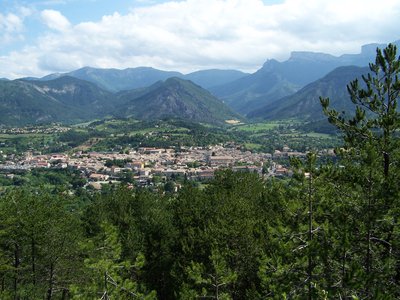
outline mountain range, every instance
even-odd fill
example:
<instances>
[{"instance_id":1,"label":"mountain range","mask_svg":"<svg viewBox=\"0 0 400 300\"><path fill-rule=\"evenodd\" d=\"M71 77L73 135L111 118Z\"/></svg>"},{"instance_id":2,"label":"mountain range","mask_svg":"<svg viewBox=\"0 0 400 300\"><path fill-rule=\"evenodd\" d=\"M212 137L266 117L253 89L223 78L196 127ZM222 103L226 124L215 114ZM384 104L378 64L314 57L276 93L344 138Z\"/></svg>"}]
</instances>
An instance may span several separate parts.
<instances>
[{"instance_id":1,"label":"mountain range","mask_svg":"<svg viewBox=\"0 0 400 300\"><path fill-rule=\"evenodd\" d=\"M277 101L268 104L261 108L251 111L248 115L249 118L259 118L271 120L276 119L298 118L299 116L306 120L314 120L323 118L322 110L319 97L329 98L333 108L339 111L352 111L354 106L349 98L346 86L351 81L357 78L360 79L363 74L369 73L369 67L346 66L344 67L338 67L324 77L313 82L291 95L282 98Z\"/></svg>"},{"instance_id":2,"label":"mountain range","mask_svg":"<svg viewBox=\"0 0 400 300\"><path fill-rule=\"evenodd\" d=\"M382 44L371 44L362 46L360 54L346 54L338 57L323 53L305 52L292 52L288 60L281 62L273 59L269 60L256 72L229 83L211 88L212 93L225 102L237 112L246 115L250 112L272 103L281 98L292 94L296 92L306 85L321 78L340 66L368 66L368 63L374 61L377 47L382 48L386 46ZM396 43L400 45L400 40Z\"/></svg>"},{"instance_id":3,"label":"mountain range","mask_svg":"<svg viewBox=\"0 0 400 300\"><path fill-rule=\"evenodd\" d=\"M178 72L164 71L146 67L123 69L99 69L88 67L62 74L51 74L41 78L29 78L10 80L4 78L0 80L0 124L14 125L60 121L70 123L108 116L129 116L140 119L181 118L210 123L222 123L228 119L242 120L243 117L259 119L298 118L306 119L323 117L319 102L319 96L330 97L332 105L338 109L349 110L346 86L350 81L368 72L367 64L374 61L377 47L382 48L386 46L381 44L363 45L359 54L346 54L338 57L322 53L293 51L288 60L281 62L273 59L267 60L259 70L251 74L233 70L203 70L184 75ZM394 43L399 47L400 41Z\"/></svg>"},{"instance_id":4,"label":"mountain range","mask_svg":"<svg viewBox=\"0 0 400 300\"><path fill-rule=\"evenodd\" d=\"M0 81L0 123L10 125L22 125L34 123L59 122L66 122L71 123L109 116L130 117L142 119L181 118L199 122L216 123L221 123L229 119L240 119L239 115L235 113L222 102L206 90L190 81L174 77L156 83L146 88L136 89L129 91L114 93L100 88L93 83L69 76L64 76L50 80L26 80Z\"/></svg>"},{"instance_id":5,"label":"mountain range","mask_svg":"<svg viewBox=\"0 0 400 300\"><path fill-rule=\"evenodd\" d=\"M6 81L0 81L0 124L17 125L35 123L42 123L58 121L63 122L72 122L83 119L94 118L98 116L97 111L101 109L106 109L105 105L111 100L111 94L100 89L94 84L71 77L64 77L49 81L26 81L22 80Z\"/></svg>"},{"instance_id":6,"label":"mountain range","mask_svg":"<svg viewBox=\"0 0 400 300\"><path fill-rule=\"evenodd\" d=\"M112 92L116 92L140 88L147 87L159 81L163 81L169 78L174 77L192 81L205 88L209 88L213 86L224 84L243 77L249 74L240 71L232 70L219 70L215 69L198 71L191 73L185 75L179 72L158 70L150 67L127 68L123 70L115 69L102 69L89 67L85 67L68 73L57 73L48 75L42 78L26 78L29 80L39 80L46 81L66 76L70 76L91 82L97 85L101 88Z\"/></svg>"}]
</instances>

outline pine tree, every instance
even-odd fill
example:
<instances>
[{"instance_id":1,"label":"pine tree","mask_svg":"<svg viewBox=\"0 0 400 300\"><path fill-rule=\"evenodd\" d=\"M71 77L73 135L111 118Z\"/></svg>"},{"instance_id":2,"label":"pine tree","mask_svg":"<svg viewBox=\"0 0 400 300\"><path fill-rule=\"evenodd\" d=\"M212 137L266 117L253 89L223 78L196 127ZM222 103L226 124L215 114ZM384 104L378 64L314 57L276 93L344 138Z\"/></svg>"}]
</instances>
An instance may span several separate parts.
<instances>
[{"instance_id":1,"label":"pine tree","mask_svg":"<svg viewBox=\"0 0 400 300\"><path fill-rule=\"evenodd\" d=\"M370 73L362 78L362 83L357 79L351 82L347 87L351 100L355 106L355 114L351 117L329 108L329 99L320 98L324 113L328 116L328 120L340 130L344 137L345 147L337 152L341 159L340 164L345 168L343 175L347 177L347 186L353 186L353 190L358 191L356 198L358 225L350 234L353 238L352 253L364 253L360 256L353 255L351 263L353 267L353 277L349 282L358 296L369 299L380 297L384 295L390 299L398 296L399 290L400 266L399 261L398 208L399 190L398 186L399 172L399 144L398 131L400 127L400 115L397 108L400 92L400 60L397 56L397 49L395 45L389 44L383 51L378 48L375 63L370 64Z\"/></svg>"},{"instance_id":2,"label":"pine tree","mask_svg":"<svg viewBox=\"0 0 400 300\"><path fill-rule=\"evenodd\" d=\"M0 298L6 298L23 299L28 298L32 299L41 298L51 299L56 296L66 297L68 293L68 286L74 279L73 270L79 274L79 256L76 252L77 243L80 239L79 223L76 215L65 208L66 200L56 195L52 195L44 190L32 192L21 188L19 191L13 190L6 193L0 200L0 218L2 222L0 226L0 245L1 257L4 263L0 268L0 273L2 277L2 288L0 292Z\"/></svg>"},{"instance_id":3,"label":"pine tree","mask_svg":"<svg viewBox=\"0 0 400 300\"><path fill-rule=\"evenodd\" d=\"M93 238L81 243L81 247L84 253L88 255L84 262L86 267L85 274L85 279L81 282L70 287L73 300L74 299L146 299L151 300L156 299L156 293L153 291L149 293L144 293L140 291L140 286L134 279L135 272L144 266L145 260L143 254L138 254L134 264L121 258L122 247L118 237L117 228L106 222L101 223L101 232Z\"/></svg>"},{"instance_id":4,"label":"pine tree","mask_svg":"<svg viewBox=\"0 0 400 300\"><path fill-rule=\"evenodd\" d=\"M180 293L180 299L208 298L218 300L228 300L232 299L232 295L229 292L228 286L234 284L237 279L237 274L228 267L224 258L218 250L213 249L209 258L209 263L210 267L206 268L205 264L192 261L190 265L186 268L186 272L191 282L191 286L189 283L185 283Z\"/></svg>"}]
</instances>

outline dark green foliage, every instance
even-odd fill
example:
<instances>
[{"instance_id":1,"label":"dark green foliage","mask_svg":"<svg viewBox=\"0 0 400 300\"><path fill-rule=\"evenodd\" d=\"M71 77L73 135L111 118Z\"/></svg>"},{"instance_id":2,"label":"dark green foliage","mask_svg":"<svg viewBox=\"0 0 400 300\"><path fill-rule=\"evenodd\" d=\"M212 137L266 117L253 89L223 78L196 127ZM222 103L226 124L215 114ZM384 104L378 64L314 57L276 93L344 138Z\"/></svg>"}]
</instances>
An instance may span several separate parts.
<instances>
[{"instance_id":1,"label":"dark green foliage","mask_svg":"<svg viewBox=\"0 0 400 300\"><path fill-rule=\"evenodd\" d=\"M257 259L262 251L265 241L266 229L263 225L265 221L259 209L259 203L263 201L263 185L257 176L253 174L235 174L231 172L220 173L217 179L204 192L191 188L183 190L178 198L174 201L175 223L179 231L178 240L180 244L176 251L176 255L174 272L176 281L181 282L184 291L191 290L201 294L203 288L211 292L212 286L206 284L207 280L215 276L214 272L218 272L215 265L216 252L222 261L224 272L229 272L230 283L229 287L224 287L224 293L234 298L242 298L257 287L258 281L255 271L258 265ZM204 285L193 280L194 272L199 271L198 267L203 270L202 274L197 274L205 279Z\"/></svg>"},{"instance_id":2,"label":"dark green foliage","mask_svg":"<svg viewBox=\"0 0 400 300\"><path fill-rule=\"evenodd\" d=\"M108 167L116 166L122 168L128 163L128 160L114 159L112 160L108 160L105 162L105 166Z\"/></svg>"},{"instance_id":3,"label":"dark green foliage","mask_svg":"<svg viewBox=\"0 0 400 300\"><path fill-rule=\"evenodd\" d=\"M36 188L40 186L45 186L52 189L60 191L69 189L76 190L83 187L87 180L83 178L79 171L71 169L53 169L39 168L37 169L32 169L32 171L28 171L17 175L14 175L12 179L4 180L2 184L3 187L19 186L30 187Z\"/></svg>"},{"instance_id":4,"label":"dark green foliage","mask_svg":"<svg viewBox=\"0 0 400 300\"><path fill-rule=\"evenodd\" d=\"M399 176L398 151L399 147L398 131L400 123L400 116L397 109L400 92L400 82L398 76L400 72L400 62L395 45L390 44L383 51L378 49L375 63L370 65L370 74L362 77L363 81L362 86L357 79L348 84L348 90L352 102L356 107L354 115L350 117L328 108L330 100L321 98L322 106L331 123L335 125L343 134L346 148L340 153L344 167L343 171L346 179L342 184L343 188L350 188L357 193L353 199L354 203L358 210L355 214L358 218L358 229L350 232L349 236L359 247L350 261L352 266L348 285L354 288L364 287L353 293L363 298L372 299L380 298L393 299L398 297L399 273L397 241L399 237L397 229L399 222L397 214L399 194L398 184Z\"/></svg>"},{"instance_id":5,"label":"dark green foliage","mask_svg":"<svg viewBox=\"0 0 400 300\"><path fill-rule=\"evenodd\" d=\"M59 138L60 142L63 142L68 144L68 146L72 147L76 147L80 145L86 141L90 138L90 134L85 132L81 132L74 130L68 130L67 132L60 134Z\"/></svg>"},{"instance_id":6,"label":"dark green foliage","mask_svg":"<svg viewBox=\"0 0 400 300\"><path fill-rule=\"evenodd\" d=\"M2 283L1 298L8 299L28 299L43 298L50 299L68 294L68 285L77 280L76 273L80 272L80 260L77 248L77 243L81 237L79 221L77 214L67 210L68 199L50 194L44 191L35 191L31 193L25 190L12 191L2 196L0 204L0 217L2 221L0 230L1 260L0 274Z\"/></svg>"}]
</instances>

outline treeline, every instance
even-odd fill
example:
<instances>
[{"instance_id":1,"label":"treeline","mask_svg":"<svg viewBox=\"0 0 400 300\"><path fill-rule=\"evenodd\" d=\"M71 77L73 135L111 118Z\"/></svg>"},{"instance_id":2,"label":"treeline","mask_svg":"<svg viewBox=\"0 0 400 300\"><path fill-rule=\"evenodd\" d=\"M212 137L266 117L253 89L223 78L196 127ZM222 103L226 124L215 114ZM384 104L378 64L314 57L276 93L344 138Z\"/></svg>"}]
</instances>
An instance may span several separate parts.
<instances>
[{"instance_id":1,"label":"treeline","mask_svg":"<svg viewBox=\"0 0 400 300\"><path fill-rule=\"evenodd\" d=\"M289 181L264 181L256 174L223 172L204 190L187 186L177 194L155 194L144 189L133 191L121 186L99 195L70 196L39 190L12 190L2 196L0 211L1 224L0 233L0 299L100 299L105 295L111 299L284 299L302 299L309 295L311 299L348 299L353 296L362 299L397 299L400 295L399 274L398 188L388 197L377 172L354 170L332 166L315 167L312 154L304 166L299 164L294 178Z\"/></svg>"},{"instance_id":2,"label":"treeline","mask_svg":"<svg viewBox=\"0 0 400 300\"><path fill-rule=\"evenodd\" d=\"M390 45L383 52L378 49L376 63L371 65L372 75L365 76L363 88L357 81L351 82L348 88L351 99L356 106L356 115L349 117L329 108L329 99L320 99L329 121L343 133L343 147L337 150L338 159L333 162L319 162L315 154L309 153L305 160L291 160L293 176L286 180L264 180L255 174L226 171L217 173L215 180L201 190L187 184L177 193L154 193L142 188L133 190L123 186L109 189L101 193L70 195L67 190L46 191L46 188L9 190L0 196L0 299L7 299L400 299L400 230L399 226L400 206L400 148L398 132L400 125L400 115L397 110L400 88L400 63L394 46Z\"/></svg>"}]
</instances>

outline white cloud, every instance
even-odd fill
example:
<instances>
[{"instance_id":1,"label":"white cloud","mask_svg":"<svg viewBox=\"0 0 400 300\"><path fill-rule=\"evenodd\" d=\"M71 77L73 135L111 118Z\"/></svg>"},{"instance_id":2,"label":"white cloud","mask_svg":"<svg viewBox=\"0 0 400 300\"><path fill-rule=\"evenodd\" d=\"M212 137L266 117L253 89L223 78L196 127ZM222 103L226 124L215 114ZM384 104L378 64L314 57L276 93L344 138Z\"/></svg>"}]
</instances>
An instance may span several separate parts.
<instances>
[{"instance_id":1,"label":"white cloud","mask_svg":"<svg viewBox=\"0 0 400 300\"><path fill-rule=\"evenodd\" d=\"M0 65L7 59L9 68L15 67L17 71L8 69L9 73L22 74L24 70L41 75L56 71L66 71L85 66L122 68L144 66L187 72L200 69L213 68L231 68L245 70L257 70L267 58L287 59L291 50L308 50L337 54L359 52L361 45L372 42L389 42L400 38L399 31L400 0L381 0L378 6L375 0L286 0L282 4L266 5L260 0L187 0L185 1L174 1L132 9L129 14L123 15L116 13L104 17L97 22L88 22L72 25L59 11L47 10L41 12L42 21L53 31L42 34L35 44L29 47L29 60L24 59L24 51L0 59ZM20 67L26 63L29 67ZM9 75L0 73L1 77Z\"/></svg>"},{"instance_id":2,"label":"white cloud","mask_svg":"<svg viewBox=\"0 0 400 300\"><path fill-rule=\"evenodd\" d=\"M43 70L39 69L38 65L36 49L28 48L24 50L19 52L12 52L6 56L0 56L0 67L1 65L0 77L5 77L11 79L23 77L34 76L38 74L43 74Z\"/></svg>"},{"instance_id":3,"label":"white cloud","mask_svg":"<svg viewBox=\"0 0 400 300\"><path fill-rule=\"evenodd\" d=\"M2 44L6 44L19 39L23 39L21 33L23 29L23 20L18 16L12 13L10 13L6 15L0 13L0 41Z\"/></svg>"},{"instance_id":4,"label":"white cloud","mask_svg":"<svg viewBox=\"0 0 400 300\"><path fill-rule=\"evenodd\" d=\"M60 13L59 11L53 10L47 9L49 10L43 10L41 13L41 17L43 22L50 28L54 30L60 31L64 31L68 30L71 26L71 25L67 18Z\"/></svg>"}]
</instances>

